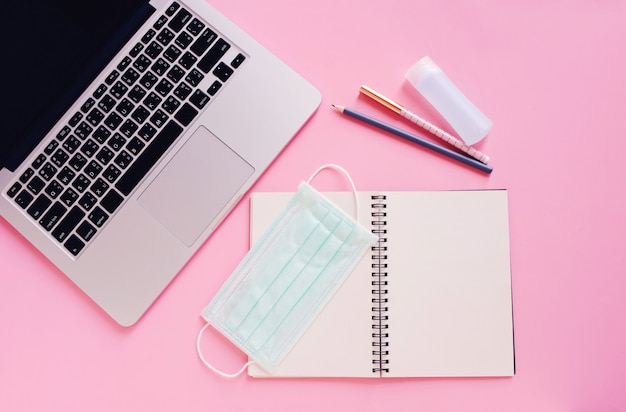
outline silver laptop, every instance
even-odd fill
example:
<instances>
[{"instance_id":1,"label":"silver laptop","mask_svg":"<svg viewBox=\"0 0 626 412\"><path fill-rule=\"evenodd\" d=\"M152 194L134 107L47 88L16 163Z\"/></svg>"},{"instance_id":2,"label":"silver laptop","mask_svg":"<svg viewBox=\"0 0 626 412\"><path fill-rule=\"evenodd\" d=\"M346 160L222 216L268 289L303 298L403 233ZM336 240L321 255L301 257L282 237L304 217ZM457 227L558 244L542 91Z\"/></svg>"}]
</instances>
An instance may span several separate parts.
<instances>
[{"instance_id":1,"label":"silver laptop","mask_svg":"<svg viewBox=\"0 0 626 412\"><path fill-rule=\"evenodd\" d=\"M127 326L136 322L319 106L320 92L203 0L150 1L146 0L83 1L79 0L42 0L4 4L1 20L4 43L2 78L4 83L0 149L0 214L118 323Z\"/></svg>"}]
</instances>

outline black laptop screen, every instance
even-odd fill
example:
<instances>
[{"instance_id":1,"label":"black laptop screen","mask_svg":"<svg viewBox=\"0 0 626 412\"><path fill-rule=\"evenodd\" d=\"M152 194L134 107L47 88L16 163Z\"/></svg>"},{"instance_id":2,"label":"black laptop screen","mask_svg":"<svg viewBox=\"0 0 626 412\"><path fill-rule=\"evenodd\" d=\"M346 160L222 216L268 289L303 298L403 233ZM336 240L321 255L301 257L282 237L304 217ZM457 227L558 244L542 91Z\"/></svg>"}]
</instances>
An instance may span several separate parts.
<instances>
[{"instance_id":1,"label":"black laptop screen","mask_svg":"<svg viewBox=\"0 0 626 412\"><path fill-rule=\"evenodd\" d=\"M153 10L145 0L11 0L2 2L0 17L0 32L3 40L1 70L3 106L0 127L0 166L14 170L48 131L109 60L149 16Z\"/></svg>"}]
</instances>

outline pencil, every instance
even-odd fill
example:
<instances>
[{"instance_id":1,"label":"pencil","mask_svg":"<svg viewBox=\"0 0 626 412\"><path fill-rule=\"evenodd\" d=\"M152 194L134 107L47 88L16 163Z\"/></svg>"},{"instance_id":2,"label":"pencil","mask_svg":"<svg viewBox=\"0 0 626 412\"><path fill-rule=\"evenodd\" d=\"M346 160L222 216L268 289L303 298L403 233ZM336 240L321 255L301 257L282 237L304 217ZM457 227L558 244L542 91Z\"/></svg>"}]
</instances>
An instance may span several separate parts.
<instances>
[{"instance_id":1,"label":"pencil","mask_svg":"<svg viewBox=\"0 0 626 412\"><path fill-rule=\"evenodd\" d=\"M470 156L486 164L489 160L488 156L472 147L468 146L461 140L416 115L397 103L365 85L362 85L360 89L361 93L369 97L391 110L414 123L420 127L438 137Z\"/></svg>"},{"instance_id":2,"label":"pencil","mask_svg":"<svg viewBox=\"0 0 626 412\"><path fill-rule=\"evenodd\" d=\"M493 168L477 160L431 142L423 138L376 119L343 106L332 105L333 107L341 113L380 129L388 132L448 157L487 173L491 173Z\"/></svg>"}]
</instances>

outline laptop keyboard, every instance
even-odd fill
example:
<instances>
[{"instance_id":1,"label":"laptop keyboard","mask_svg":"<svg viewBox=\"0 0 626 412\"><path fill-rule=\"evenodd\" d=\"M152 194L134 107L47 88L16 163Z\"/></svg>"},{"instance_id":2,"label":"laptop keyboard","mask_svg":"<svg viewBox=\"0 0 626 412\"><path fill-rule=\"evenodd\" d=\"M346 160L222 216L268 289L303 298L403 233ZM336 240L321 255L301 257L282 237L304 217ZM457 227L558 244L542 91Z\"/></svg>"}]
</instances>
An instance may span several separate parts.
<instances>
[{"instance_id":1,"label":"laptop keyboard","mask_svg":"<svg viewBox=\"0 0 626 412\"><path fill-rule=\"evenodd\" d=\"M43 150L9 188L7 195L73 256L78 256L112 217L127 197L185 129L210 102L245 60L244 54L179 3L173 2L126 55L117 61L117 65Z\"/></svg>"}]
</instances>

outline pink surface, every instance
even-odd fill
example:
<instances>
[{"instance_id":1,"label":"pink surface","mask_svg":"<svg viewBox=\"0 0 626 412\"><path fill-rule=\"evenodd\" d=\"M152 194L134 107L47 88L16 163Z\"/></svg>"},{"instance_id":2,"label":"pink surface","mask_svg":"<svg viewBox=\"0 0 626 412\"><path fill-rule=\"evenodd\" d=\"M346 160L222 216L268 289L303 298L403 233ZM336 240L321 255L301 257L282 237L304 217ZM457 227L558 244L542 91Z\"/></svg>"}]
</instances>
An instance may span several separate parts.
<instances>
[{"instance_id":1,"label":"pink surface","mask_svg":"<svg viewBox=\"0 0 626 412\"><path fill-rule=\"evenodd\" d=\"M196 335L202 324L199 313L245 253L248 246L248 197L240 204L140 322L131 329L119 328L5 222L0 219L0 411L151 411L284 410L565 411L626 411L626 299L625 207L626 147L623 124L626 105L625 1L514 1L328 0L307 3L284 0L212 0L213 4L322 90L323 102L317 113L252 190L259 191L292 190L322 163L336 163L348 169L360 189L405 190L503 188L509 189L515 336L517 372L514 378L480 379L324 380L224 380L211 373L199 361L194 349ZM430 55L459 87L495 124L490 134L478 147L492 158L494 173L488 176L342 117L331 109L331 104L348 105L408 129L412 127L357 95L362 82L403 104L410 110L438 124L440 120L404 81L404 72L423 55ZM221 366L234 371L246 357L215 336L204 352ZM320 190L345 189L339 176L324 172L314 183Z\"/></svg>"}]
</instances>

